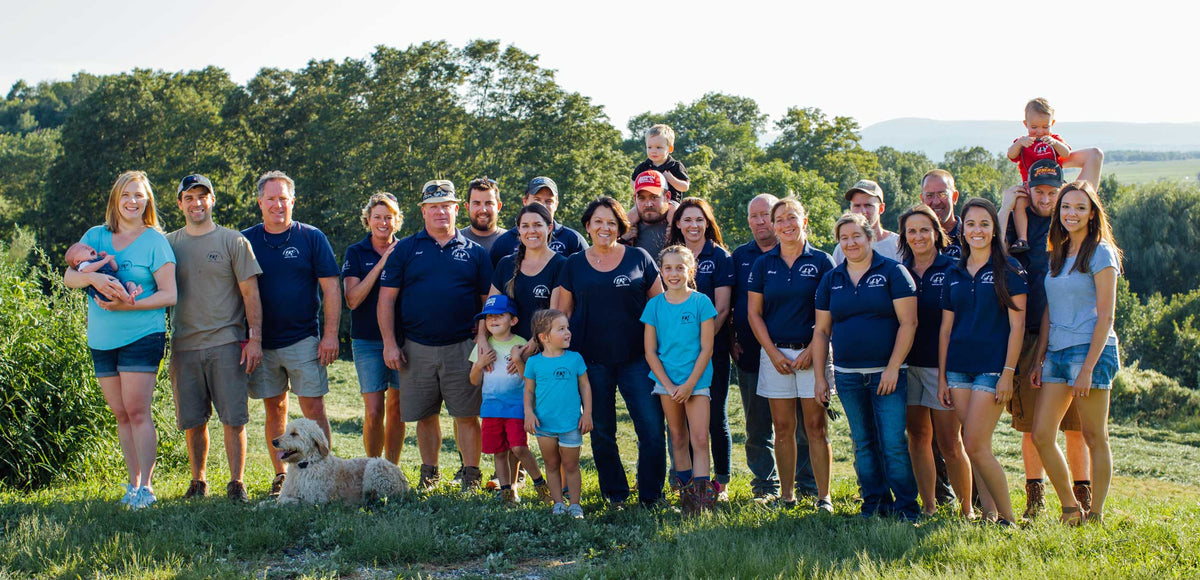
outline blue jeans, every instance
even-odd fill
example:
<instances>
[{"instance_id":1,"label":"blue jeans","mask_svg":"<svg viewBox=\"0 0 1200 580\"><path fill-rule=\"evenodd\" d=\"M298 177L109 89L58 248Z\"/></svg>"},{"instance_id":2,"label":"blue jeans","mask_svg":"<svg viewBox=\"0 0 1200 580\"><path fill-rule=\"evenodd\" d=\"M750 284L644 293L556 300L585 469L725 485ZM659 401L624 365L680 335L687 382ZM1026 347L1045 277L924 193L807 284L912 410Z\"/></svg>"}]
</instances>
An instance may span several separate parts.
<instances>
[{"instance_id":1,"label":"blue jeans","mask_svg":"<svg viewBox=\"0 0 1200 580\"><path fill-rule=\"evenodd\" d=\"M638 441L637 480L639 501L644 504L653 504L661 498L666 475L666 440L664 416L660 401L651 393L654 382L649 378L650 368L643 358L618 365L608 365L592 362L588 364L587 371L592 393L594 429L591 434L592 450L602 496L615 503L622 503L628 498L630 490L619 452L616 436L617 425L616 396L619 389L634 426Z\"/></svg>"},{"instance_id":2,"label":"blue jeans","mask_svg":"<svg viewBox=\"0 0 1200 580\"><path fill-rule=\"evenodd\" d=\"M730 479L732 444L732 438L729 427L727 398L729 389L730 367L730 359L727 346L715 347L712 359L713 371L710 393L710 409L709 432L712 455L712 468L713 480L726 485ZM718 341L727 341L727 337L718 337Z\"/></svg>"},{"instance_id":3,"label":"blue jeans","mask_svg":"<svg viewBox=\"0 0 1200 580\"><path fill-rule=\"evenodd\" d=\"M758 373L747 373L738 367L737 372L739 389L742 397L742 406L745 417L746 433L745 447L748 467L753 475L751 486L755 494L778 494L780 485L774 453L774 438L773 423L768 399L757 395ZM803 426L803 416L799 400L797 400L797 415L799 423L796 430L797 456L795 479L795 490L802 495L817 495L817 490L810 460L807 439Z\"/></svg>"},{"instance_id":4,"label":"blue jeans","mask_svg":"<svg viewBox=\"0 0 1200 580\"><path fill-rule=\"evenodd\" d=\"M907 377L905 372L900 372L896 388L891 394L881 396L876 393L882 373L863 373L835 371L836 387L847 417L855 450L855 468L863 498L862 511L864 515L884 515L893 514L906 519L918 519L917 487L908 450L906 431Z\"/></svg>"}]
</instances>

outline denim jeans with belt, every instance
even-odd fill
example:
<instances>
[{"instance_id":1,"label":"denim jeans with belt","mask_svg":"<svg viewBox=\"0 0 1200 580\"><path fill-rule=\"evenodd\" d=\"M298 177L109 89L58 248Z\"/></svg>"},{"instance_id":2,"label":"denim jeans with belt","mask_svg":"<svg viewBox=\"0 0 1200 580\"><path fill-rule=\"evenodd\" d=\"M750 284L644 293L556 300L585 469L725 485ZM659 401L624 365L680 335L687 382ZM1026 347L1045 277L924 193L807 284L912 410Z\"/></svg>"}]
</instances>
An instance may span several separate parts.
<instances>
[{"instance_id":1,"label":"denim jeans with belt","mask_svg":"<svg viewBox=\"0 0 1200 580\"><path fill-rule=\"evenodd\" d=\"M900 372L895 391L882 396L876 393L883 372L868 373L835 371L836 388L847 417L855 450L855 467L863 498L862 511L864 515L893 515L912 520L918 519L920 513L917 501L917 486L911 464L906 433L906 373Z\"/></svg>"},{"instance_id":2,"label":"denim jeans with belt","mask_svg":"<svg viewBox=\"0 0 1200 580\"><path fill-rule=\"evenodd\" d=\"M666 475L666 439L664 414L660 401L651 393L654 383L649 377L650 369L644 358L617 365L609 365L590 362L587 369L592 395L594 429L591 434L591 444L602 497L619 504L628 498L630 490L619 452L616 436L617 426L616 395L619 390L634 426L638 442L637 479L639 501L644 504L653 504L661 498Z\"/></svg>"}]
</instances>

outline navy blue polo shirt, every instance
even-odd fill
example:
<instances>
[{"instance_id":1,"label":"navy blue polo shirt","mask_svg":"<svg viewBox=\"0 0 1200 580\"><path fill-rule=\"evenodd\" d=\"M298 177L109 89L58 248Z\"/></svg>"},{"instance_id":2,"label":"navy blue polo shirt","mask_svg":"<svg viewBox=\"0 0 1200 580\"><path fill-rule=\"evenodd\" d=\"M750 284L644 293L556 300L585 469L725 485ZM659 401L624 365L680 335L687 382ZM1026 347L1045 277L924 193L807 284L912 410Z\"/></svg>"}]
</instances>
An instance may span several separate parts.
<instances>
[{"instance_id":1,"label":"navy blue polo shirt","mask_svg":"<svg viewBox=\"0 0 1200 580\"><path fill-rule=\"evenodd\" d=\"M423 229L415 234L400 240L386 263L381 279L381 286L400 289L398 311L406 339L428 346L443 346L471 339L474 333L474 317L479 311L479 296L488 294L492 278L492 264L482 246L468 239L459 230L443 247Z\"/></svg>"},{"instance_id":2,"label":"navy blue polo shirt","mask_svg":"<svg viewBox=\"0 0 1200 580\"><path fill-rule=\"evenodd\" d=\"M712 303L716 306L715 289L721 287L733 287L735 283L735 273L731 254L724 248L714 243L710 240L706 240L699 256L696 257L697 263L697 269L695 280L697 290L709 298ZM727 356L729 340L728 335L728 324L723 324L717 331L714 343L714 355Z\"/></svg>"},{"instance_id":3,"label":"navy blue polo shirt","mask_svg":"<svg viewBox=\"0 0 1200 580\"><path fill-rule=\"evenodd\" d=\"M757 373L759 369L760 347L749 325L747 312L748 302L748 281L756 260L764 254L756 241L753 240L734 249L732 256L735 273L735 284L731 301L731 317L736 341L743 351L737 363L738 369L748 373Z\"/></svg>"},{"instance_id":4,"label":"navy blue polo shirt","mask_svg":"<svg viewBox=\"0 0 1200 580\"><path fill-rule=\"evenodd\" d=\"M558 285L558 280L561 269L568 259L560 254L554 254L540 272L531 277L519 272L513 285L512 299L516 304L518 312L518 320L513 332L527 340L532 339L531 326L533 315L539 310L550 308L551 293ZM512 280L515 266L515 256L504 256L496 267L491 284L495 288L502 294L507 294L507 284Z\"/></svg>"},{"instance_id":5,"label":"navy blue polo shirt","mask_svg":"<svg viewBox=\"0 0 1200 580\"><path fill-rule=\"evenodd\" d=\"M356 339L380 341L382 337L378 323L377 306L380 285L377 279L367 296L357 308L351 310L351 338ZM364 279L383 257L372 246L371 236L367 235L363 240L348 247L342 269L342 279L349 277ZM398 315L394 325L397 344L403 344L403 332Z\"/></svg>"},{"instance_id":6,"label":"navy blue polo shirt","mask_svg":"<svg viewBox=\"0 0 1200 580\"><path fill-rule=\"evenodd\" d=\"M824 276L816 294L816 309L830 312L832 318L832 343L835 365L842 369L874 369L886 367L892 355L899 326L893 301L897 299L916 296L916 286L907 269L895 261L874 252L869 269L860 278L857 285L853 284L847 270L848 262L844 262Z\"/></svg>"},{"instance_id":7,"label":"navy blue polo shirt","mask_svg":"<svg viewBox=\"0 0 1200 580\"><path fill-rule=\"evenodd\" d=\"M578 232L556 221L552 230L548 247L555 252L567 257L584 250L588 249L589 245L584 237ZM518 228L514 227L497 237L491 248L490 258L494 266L504 257L514 254L520 245Z\"/></svg>"},{"instance_id":8,"label":"navy blue polo shirt","mask_svg":"<svg viewBox=\"0 0 1200 580\"><path fill-rule=\"evenodd\" d=\"M648 300L647 293L659 277L658 267L646 251L632 246L625 246L623 257L617 267L607 272L599 272L591 266L585 253L581 252L569 257L561 272L559 281L562 288L573 294L574 305L569 325L573 336L570 349L580 352L588 364L621 365L644 357L644 326L640 319Z\"/></svg>"},{"instance_id":9,"label":"navy blue polo shirt","mask_svg":"<svg viewBox=\"0 0 1200 580\"><path fill-rule=\"evenodd\" d=\"M1049 258L1047 243L1052 217L1038 215L1031 207L1026 209L1028 226L1027 230L1030 249L1016 257L1027 277L1028 287L1026 314L1026 330L1038 332L1047 301L1043 283L1049 271ZM1015 225L1010 214L1006 243L1010 245L1016 240Z\"/></svg>"},{"instance_id":10,"label":"navy blue polo shirt","mask_svg":"<svg viewBox=\"0 0 1200 580\"><path fill-rule=\"evenodd\" d=\"M801 343L806 345L811 342L815 323L815 295L824 275L835 268L832 256L806 243L804 249L789 267L783 258L780 244L755 261L748 280L747 291L762 294L762 315L771 339L774 343Z\"/></svg>"},{"instance_id":11,"label":"navy blue polo shirt","mask_svg":"<svg viewBox=\"0 0 1200 580\"><path fill-rule=\"evenodd\" d=\"M958 260L943 253L938 255L922 275L918 278L912 268L912 260L905 261L905 265L913 276L917 286L918 308L918 326L912 347L906 360L907 364L920 367L938 368L938 350L942 317L942 296L947 270L955 266Z\"/></svg>"},{"instance_id":12,"label":"navy blue polo shirt","mask_svg":"<svg viewBox=\"0 0 1200 580\"><path fill-rule=\"evenodd\" d=\"M961 218L956 220L956 224L953 230L946 232L949 243L947 247L942 250L943 255L956 259L961 259L963 249L960 237L962 229L962 223Z\"/></svg>"},{"instance_id":13,"label":"navy blue polo shirt","mask_svg":"<svg viewBox=\"0 0 1200 580\"><path fill-rule=\"evenodd\" d=\"M339 270L329 241L319 229L294 220L288 230L279 234L267 233L261 223L240 232L249 240L262 271L257 282L263 310L263 349L277 349L287 347L306 338L320 336L318 315L320 310L319 278L338 276Z\"/></svg>"},{"instance_id":14,"label":"navy blue polo shirt","mask_svg":"<svg viewBox=\"0 0 1200 580\"><path fill-rule=\"evenodd\" d=\"M1001 305L995 292L993 264L991 259L972 276L966 268L965 260L947 271L946 283L943 289L943 309L954 313L954 322L947 354L947 371L966 373L1001 373L1005 364L1010 327L1007 308ZM1028 288L1024 271L1017 260L1008 256L1007 260L1010 267L1005 271L1008 293L1013 296L1027 294Z\"/></svg>"}]
</instances>

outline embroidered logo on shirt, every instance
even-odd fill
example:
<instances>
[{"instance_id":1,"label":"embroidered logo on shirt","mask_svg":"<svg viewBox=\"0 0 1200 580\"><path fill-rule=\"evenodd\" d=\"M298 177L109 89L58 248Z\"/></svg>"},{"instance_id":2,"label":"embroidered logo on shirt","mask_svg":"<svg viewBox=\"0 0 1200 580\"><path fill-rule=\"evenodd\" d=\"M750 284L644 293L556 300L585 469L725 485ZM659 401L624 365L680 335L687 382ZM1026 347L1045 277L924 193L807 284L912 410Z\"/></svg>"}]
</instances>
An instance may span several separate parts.
<instances>
[{"instance_id":1,"label":"embroidered logo on shirt","mask_svg":"<svg viewBox=\"0 0 1200 580\"><path fill-rule=\"evenodd\" d=\"M299 250L295 247L290 246L282 250L282 257L285 259L292 259L299 258L300 254Z\"/></svg>"},{"instance_id":2,"label":"embroidered logo on shirt","mask_svg":"<svg viewBox=\"0 0 1200 580\"><path fill-rule=\"evenodd\" d=\"M451 255L454 260L459 261L463 261L465 262L470 260L469 252L466 249L459 248L452 251Z\"/></svg>"},{"instance_id":3,"label":"embroidered logo on shirt","mask_svg":"<svg viewBox=\"0 0 1200 580\"><path fill-rule=\"evenodd\" d=\"M380 280L383 281L388 279L388 272L386 269L381 272L380 276Z\"/></svg>"},{"instance_id":4,"label":"embroidered logo on shirt","mask_svg":"<svg viewBox=\"0 0 1200 580\"><path fill-rule=\"evenodd\" d=\"M545 285L539 284L533 288L532 292L534 297L540 299L545 298L549 298L551 293L550 289Z\"/></svg>"},{"instance_id":5,"label":"embroidered logo on shirt","mask_svg":"<svg viewBox=\"0 0 1200 580\"><path fill-rule=\"evenodd\" d=\"M553 377L559 380L570 379L570 371L566 368L561 367L553 370Z\"/></svg>"},{"instance_id":6,"label":"embroidered logo on shirt","mask_svg":"<svg viewBox=\"0 0 1200 580\"><path fill-rule=\"evenodd\" d=\"M981 276L980 281L983 284L994 284L993 272L986 272Z\"/></svg>"},{"instance_id":7,"label":"embroidered logo on shirt","mask_svg":"<svg viewBox=\"0 0 1200 580\"><path fill-rule=\"evenodd\" d=\"M887 281L886 277L881 274L876 274L868 277L866 281L866 286L869 288L873 288L882 287L886 285Z\"/></svg>"},{"instance_id":8,"label":"embroidered logo on shirt","mask_svg":"<svg viewBox=\"0 0 1200 580\"><path fill-rule=\"evenodd\" d=\"M799 273L800 276L810 278L817 278L818 269L815 265L811 264L806 264L801 266Z\"/></svg>"},{"instance_id":9,"label":"embroidered logo on shirt","mask_svg":"<svg viewBox=\"0 0 1200 580\"><path fill-rule=\"evenodd\" d=\"M120 263L118 270L124 272L129 272L132 268L132 262L129 260L125 260Z\"/></svg>"},{"instance_id":10,"label":"embroidered logo on shirt","mask_svg":"<svg viewBox=\"0 0 1200 580\"><path fill-rule=\"evenodd\" d=\"M613 283L615 287L627 287L631 285L631 281L629 277L624 275L619 275L613 279Z\"/></svg>"},{"instance_id":11,"label":"embroidered logo on shirt","mask_svg":"<svg viewBox=\"0 0 1200 580\"><path fill-rule=\"evenodd\" d=\"M207 261L211 263L219 262L221 257L219 253L215 252L212 252L207 255Z\"/></svg>"},{"instance_id":12,"label":"embroidered logo on shirt","mask_svg":"<svg viewBox=\"0 0 1200 580\"><path fill-rule=\"evenodd\" d=\"M557 253L563 254L566 250L566 246L563 242L556 240L552 240L548 246L549 249Z\"/></svg>"},{"instance_id":13,"label":"embroidered logo on shirt","mask_svg":"<svg viewBox=\"0 0 1200 580\"><path fill-rule=\"evenodd\" d=\"M709 274L713 273L715 269L715 263L711 260L706 260L699 263L698 268L698 273L705 274Z\"/></svg>"},{"instance_id":14,"label":"embroidered logo on shirt","mask_svg":"<svg viewBox=\"0 0 1200 580\"><path fill-rule=\"evenodd\" d=\"M932 286L943 286L945 274L940 272L931 275L929 284Z\"/></svg>"},{"instance_id":15,"label":"embroidered logo on shirt","mask_svg":"<svg viewBox=\"0 0 1200 580\"><path fill-rule=\"evenodd\" d=\"M682 324L694 324L696 321L696 317L695 313L691 312L683 312L680 319Z\"/></svg>"}]
</instances>

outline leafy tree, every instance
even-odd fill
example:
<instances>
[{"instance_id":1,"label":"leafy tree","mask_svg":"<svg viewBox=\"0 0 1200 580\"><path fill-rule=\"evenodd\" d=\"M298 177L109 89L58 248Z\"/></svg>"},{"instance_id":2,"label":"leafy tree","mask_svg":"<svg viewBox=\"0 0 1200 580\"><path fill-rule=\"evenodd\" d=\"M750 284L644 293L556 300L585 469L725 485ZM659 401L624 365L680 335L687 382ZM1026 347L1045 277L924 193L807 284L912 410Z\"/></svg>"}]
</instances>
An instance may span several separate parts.
<instances>
[{"instance_id":1,"label":"leafy tree","mask_svg":"<svg viewBox=\"0 0 1200 580\"><path fill-rule=\"evenodd\" d=\"M877 181L885 192L886 200L886 208L881 220L885 229L894 230L898 228L898 216L912 206L920 203L921 179L924 174L936 166L921 152L902 152L889 147L880 147L873 152L881 167Z\"/></svg>"},{"instance_id":2,"label":"leafy tree","mask_svg":"<svg viewBox=\"0 0 1200 580\"><path fill-rule=\"evenodd\" d=\"M56 128L21 134L10 134L0 133L0 237L7 239L18 224L32 224L43 211L41 205L47 172L60 153L59 132Z\"/></svg>"},{"instance_id":3,"label":"leafy tree","mask_svg":"<svg viewBox=\"0 0 1200 580\"><path fill-rule=\"evenodd\" d=\"M757 141L767 121L756 102L748 98L718 93L708 93L689 105L679 104L672 110L662 114L644 113L631 119L627 125L632 137L624 142L623 149L631 158L633 163L626 171L631 171L635 165L645 159L643 133L653 124L664 123L672 127L676 134L674 156L685 164L690 170L693 165L700 165L703 159L692 159L704 147L710 148L713 157L709 167L722 172L735 172L758 160L763 155ZM688 193L707 197L709 192L699 189Z\"/></svg>"},{"instance_id":4,"label":"leafy tree","mask_svg":"<svg viewBox=\"0 0 1200 580\"><path fill-rule=\"evenodd\" d=\"M1002 191L1012 185L1021 182L1017 166L1002 155L994 155L982 146L969 147L946 152L942 167L954 175L957 189L960 193L960 200L976 197L983 197L999 205Z\"/></svg>"},{"instance_id":5,"label":"leafy tree","mask_svg":"<svg viewBox=\"0 0 1200 580\"><path fill-rule=\"evenodd\" d=\"M813 171L842 191L848 188L860 179L878 179L880 172L880 164L875 155L861 147L858 124L853 118L840 116L829 119L821 109L792 107L775 125L780 134L766 150L767 158L782 160L798 171L802 170Z\"/></svg>"},{"instance_id":6,"label":"leafy tree","mask_svg":"<svg viewBox=\"0 0 1200 580\"><path fill-rule=\"evenodd\" d=\"M1159 291L1167 296L1192 291L1200 286L1200 186L1193 184L1159 182L1138 187L1120 195L1109 209L1117 243L1126 253L1125 266L1131 289L1143 297Z\"/></svg>"},{"instance_id":7,"label":"leafy tree","mask_svg":"<svg viewBox=\"0 0 1200 580\"><path fill-rule=\"evenodd\" d=\"M841 211L838 201L838 190L812 171L796 171L781 160L776 159L748 168L729 188L729 194L712 200L717 219L723 229L723 234L729 245L735 246L751 239L746 219L746 208L751 198L762 193L769 193L781 198L795 194L801 201L808 213L809 225L809 239L814 245L826 249L832 249L833 242L832 227Z\"/></svg>"},{"instance_id":8,"label":"leafy tree","mask_svg":"<svg viewBox=\"0 0 1200 580\"><path fill-rule=\"evenodd\" d=\"M64 123L71 109L78 104L100 85L100 77L81 72L73 76L71 81L41 82L32 87L23 81L19 81L13 85L5 99L0 102L0 133L25 133L40 129L56 128Z\"/></svg>"}]
</instances>

